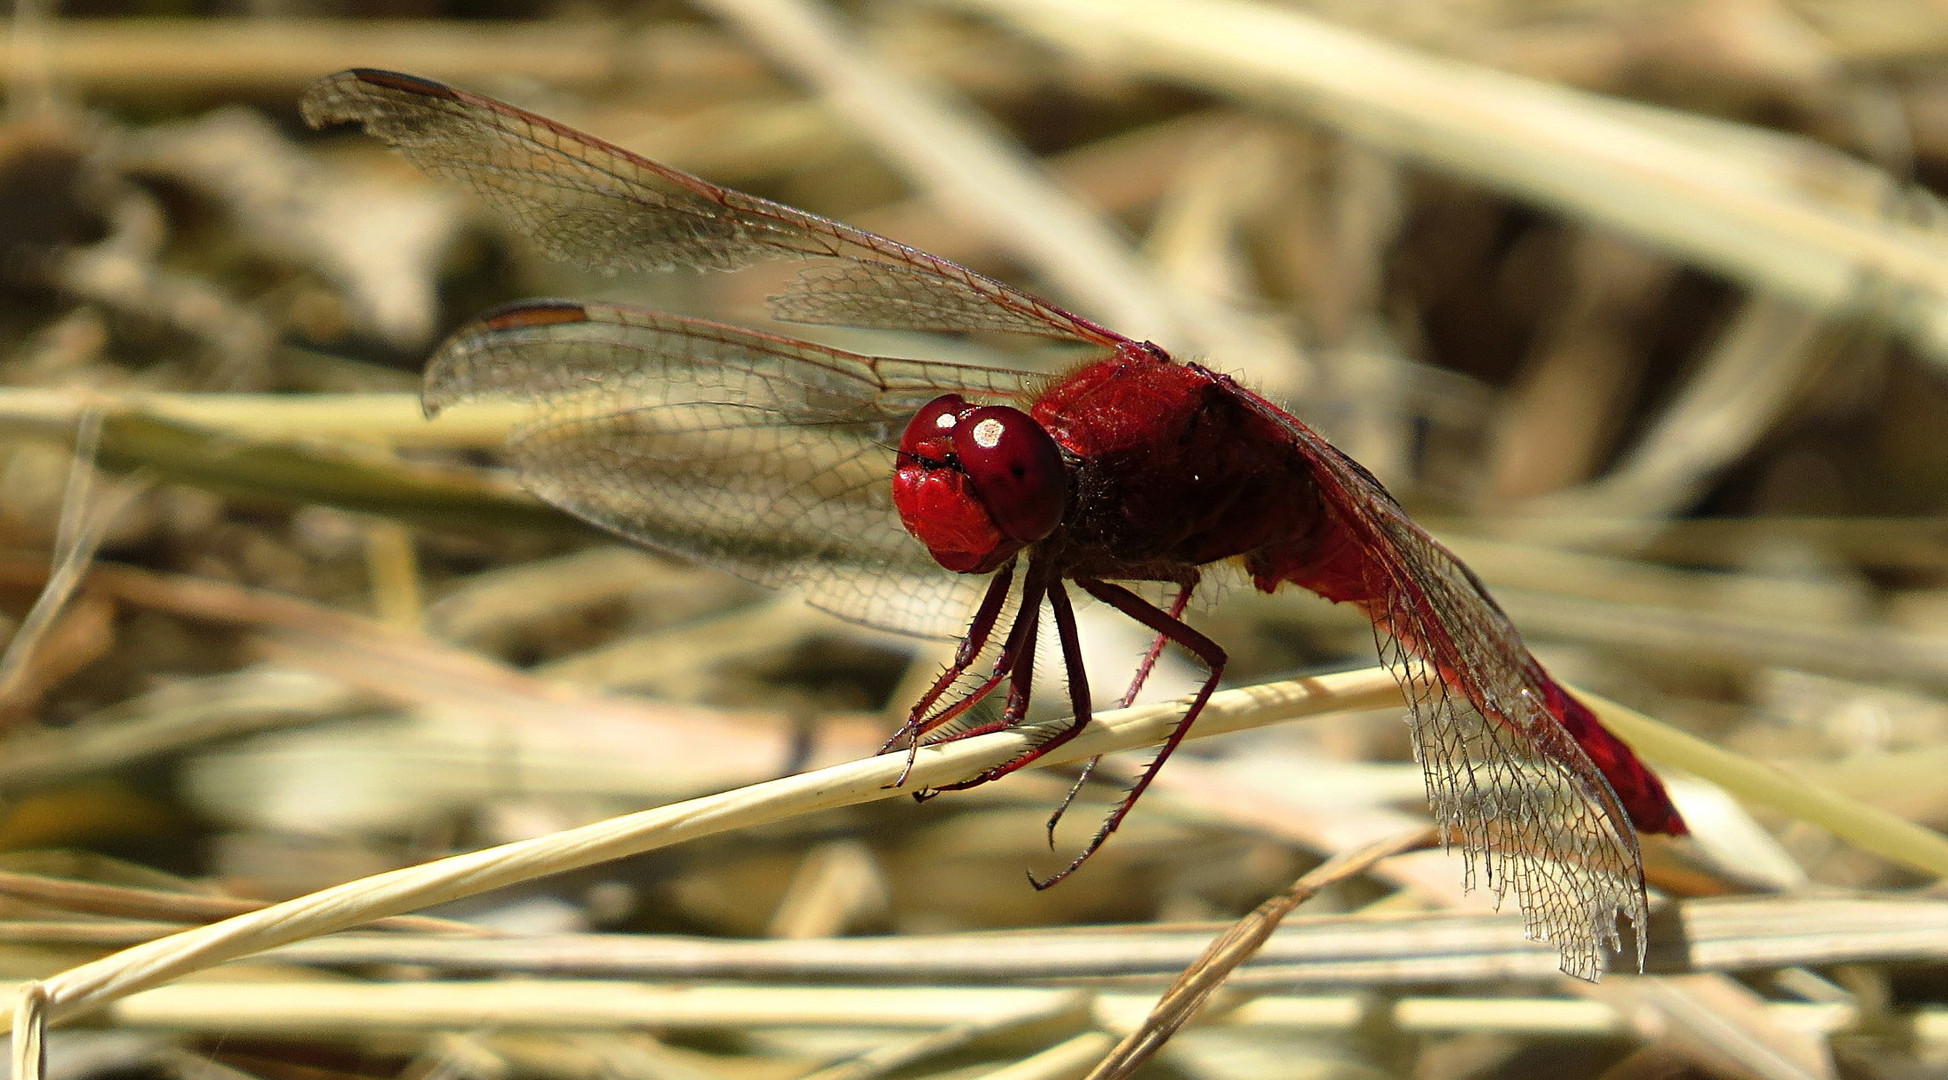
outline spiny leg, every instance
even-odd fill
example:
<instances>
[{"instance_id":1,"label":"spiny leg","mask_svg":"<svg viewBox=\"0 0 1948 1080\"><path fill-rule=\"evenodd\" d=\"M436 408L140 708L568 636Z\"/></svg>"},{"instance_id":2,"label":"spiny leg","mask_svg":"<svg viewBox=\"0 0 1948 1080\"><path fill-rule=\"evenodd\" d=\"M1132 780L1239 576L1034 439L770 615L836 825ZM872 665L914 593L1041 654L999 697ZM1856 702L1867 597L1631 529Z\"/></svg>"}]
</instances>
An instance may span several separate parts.
<instances>
[{"instance_id":1,"label":"spiny leg","mask_svg":"<svg viewBox=\"0 0 1948 1080\"><path fill-rule=\"evenodd\" d=\"M1005 673L1009 681L1008 702L1000 719L955 732L934 742L950 742L1016 726L1026 714L1031 698L1040 606L1048 585L1031 568L1024 581L1021 605L993 674L977 692L983 698ZM922 735L957 716L980 698L970 695L928 721L921 729ZM924 801L943 790L958 790L969 785L956 785L914 794L917 800ZM909 754L909 766L918 749L917 744Z\"/></svg>"},{"instance_id":2,"label":"spiny leg","mask_svg":"<svg viewBox=\"0 0 1948 1080\"><path fill-rule=\"evenodd\" d=\"M1126 693L1120 701L1119 708L1126 708L1132 705L1151 673L1164 647L1172 639L1170 634L1160 632L1155 636ZM1181 623L1182 614L1186 609L1199 579L1194 572L1190 577L1177 583L1178 589L1167 612L1168 618L1173 622Z\"/></svg>"},{"instance_id":3,"label":"spiny leg","mask_svg":"<svg viewBox=\"0 0 1948 1080\"><path fill-rule=\"evenodd\" d=\"M923 721L922 717L972 665L986 645L1012 587L1016 563L1011 561L996 571L957 649L953 660L925 693L915 702L906 724L881 747L882 753L905 740L913 740L940 721ZM970 696L977 702L1005 672L1006 664L998 664L996 672L984 689Z\"/></svg>"},{"instance_id":4,"label":"spiny leg","mask_svg":"<svg viewBox=\"0 0 1948 1080\"><path fill-rule=\"evenodd\" d=\"M996 572L956 651L955 657L933 684L915 703L906 722L880 749L883 754L904 741L910 748L907 764L894 786L902 786L910 772L923 735L981 700L994 690L1008 670L1009 660L1005 647L989 677L938 716L926 717L927 711L933 707L947 690L965 674L986 646L1012 588L1016 563L1012 560ZM1010 633L1010 643L1016 634Z\"/></svg>"},{"instance_id":5,"label":"spiny leg","mask_svg":"<svg viewBox=\"0 0 1948 1080\"><path fill-rule=\"evenodd\" d=\"M1071 602L1061 581L1057 579L1049 584L1047 593L1062 650L1072 710L1072 721L1051 737L1015 758L994 767L975 778L955 784L942 786L941 790L963 790L996 780L1024 767L1076 737L1087 725L1092 717L1091 698L1079 642L1079 635ZM1021 722L1022 716L1016 715L964 733L969 736L1012 727Z\"/></svg>"},{"instance_id":6,"label":"spiny leg","mask_svg":"<svg viewBox=\"0 0 1948 1080\"><path fill-rule=\"evenodd\" d=\"M1210 672L1185 713L1117 808L1108 815L1092 839L1067 867L1045 880L1029 879L1036 889L1045 889L1060 882L1081 866L1120 824L1184 738L1214 690L1229 659L1223 649L1208 637L1127 589L1104 581L1079 577L1077 583L1084 591L1187 649L1208 667Z\"/></svg>"},{"instance_id":7,"label":"spiny leg","mask_svg":"<svg viewBox=\"0 0 1948 1080\"><path fill-rule=\"evenodd\" d=\"M1127 708L1131 706L1145 684L1170 637L1164 633L1157 633L1144 657L1140 663L1126 692L1119 702L1118 708ZM1049 845L1053 849L1055 842L1055 830L1071 805L1091 778L1102 757L1098 755L1085 762L1071 787L1047 821L1046 827ZM1179 622L1199 579L1194 573L1189 577L1177 583L1178 587L1167 612L1169 619Z\"/></svg>"}]
</instances>

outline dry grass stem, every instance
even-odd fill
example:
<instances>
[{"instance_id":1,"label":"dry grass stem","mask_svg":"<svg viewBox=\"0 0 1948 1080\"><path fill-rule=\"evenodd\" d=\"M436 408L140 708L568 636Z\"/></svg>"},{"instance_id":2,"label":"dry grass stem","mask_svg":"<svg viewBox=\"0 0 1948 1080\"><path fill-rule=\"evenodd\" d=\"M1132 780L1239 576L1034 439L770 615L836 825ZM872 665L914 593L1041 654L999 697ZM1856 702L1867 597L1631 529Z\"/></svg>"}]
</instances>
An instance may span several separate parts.
<instances>
[{"instance_id":1,"label":"dry grass stem","mask_svg":"<svg viewBox=\"0 0 1948 1080\"><path fill-rule=\"evenodd\" d=\"M17 988L12 1031L12 1076L18 1080L41 1080L46 1067L45 1032L46 1026L46 996L38 984L28 983Z\"/></svg>"},{"instance_id":2,"label":"dry grass stem","mask_svg":"<svg viewBox=\"0 0 1948 1080\"><path fill-rule=\"evenodd\" d=\"M10 389L0 390L0 421L11 431L43 432L54 438L69 438L80 417L90 409L101 411L107 423L120 416L145 417L202 428L227 437L270 442L309 441L330 444L348 440L383 445L421 447L498 447L524 414L520 408L473 405L444 411L438 419L426 420L417 395L404 393L276 395L150 392L107 395L83 389Z\"/></svg>"},{"instance_id":3,"label":"dry grass stem","mask_svg":"<svg viewBox=\"0 0 1948 1080\"><path fill-rule=\"evenodd\" d=\"M194 982L144 991L106 1007L103 1014L129 1027L262 1035L321 1034L382 1030L406 1032L489 1027L512 1030L599 1031L641 1027L693 1030L781 1027L873 1028L891 1032L947 1029L975 1018L1004 1026L1068 1013L1087 996L1068 989L1010 988L655 985L633 982L440 982L348 985L262 981L247 983ZM1478 1030L1536 1034L1613 1034L1627 1029L1628 1015L1601 1003L1547 998L1402 997L1389 1003L1358 994L1266 994L1211 1018L1210 1023L1231 1027L1286 1026L1321 1032L1347 1030L1371 1019L1376 1007L1403 1030L1426 1033ZM1858 1017L1847 1005L1771 1004L1765 1010L1774 1023L1817 1033L1842 1029ZM1090 1002L1096 1024L1113 1031L1131 1031L1157 1001L1154 993L1104 992ZM1922 1028L1938 1025L1948 1010L1935 1009L1914 1018Z\"/></svg>"},{"instance_id":4,"label":"dry grass stem","mask_svg":"<svg viewBox=\"0 0 1948 1080\"><path fill-rule=\"evenodd\" d=\"M1436 831L1425 828L1355 851L1341 853L1299 879L1289 890L1266 901L1218 937L1171 985L1143 1023L1127 1035L1089 1074L1090 1080L1121 1080L1134 1074L1180 1029L1200 1013L1239 966L1257 956L1274 931L1293 910L1326 887L1358 875L1385 858L1440 842Z\"/></svg>"},{"instance_id":5,"label":"dry grass stem","mask_svg":"<svg viewBox=\"0 0 1948 1080\"><path fill-rule=\"evenodd\" d=\"M1937 633L1907 633L1878 624L1825 626L1731 614L1588 601L1579 598L1506 588L1496 594L1503 607L1536 634L1606 646L1639 649L1690 664L1741 668L1764 665L1819 672L1846 678L1912 680L1928 685L1948 684L1948 639Z\"/></svg>"},{"instance_id":6,"label":"dry grass stem","mask_svg":"<svg viewBox=\"0 0 1948 1080\"><path fill-rule=\"evenodd\" d=\"M302 672L271 666L262 666L204 680L162 688L85 717L67 728L35 729L8 736L0 746L0 789L17 793L159 757L205 743L265 730L311 723L339 715L368 699L334 682Z\"/></svg>"},{"instance_id":7,"label":"dry grass stem","mask_svg":"<svg viewBox=\"0 0 1948 1080\"><path fill-rule=\"evenodd\" d=\"M1073 990L1069 995L1039 1000L1029 1007L1010 1012L1003 1010L972 1020L944 1024L928 1034L902 1042L886 1043L866 1053L810 1074L803 1080L869 1080L964 1046L976 1039L1035 1024L1045 1024L1065 1018L1081 1023L1088 1022L1091 994Z\"/></svg>"},{"instance_id":8,"label":"dry grass stem","mask_svg":"<svg viewBox=\"0 0 1948 1080\"><path fill-rule=\"evenodd\" d=\"M1606 1002L1622 1016L1636 1018L1653 1012L1664 1021L1653 1033L1659 1043L1692 1060L1705 1062L1725 1072L1771 1080L1831 1080L1839 1075L1821 1030L1781 1015L1748 987L1727 978L1695 975L1660 979L1616 979L1581 996Z\"/></svg>"},{"instance_id":9,"label":"dry grass stem","mask_svg":"<svg viewBox=\"0 0 1948 1080\"><path fill-rule=\"evenodd\" d=\"M622 979L887 980L988 985L1025 981L1114 980L1150 984L1191 964L1223 925L1190 924L799 940L727 940L631 934L479 936L346 932L278 947L265 955L276 962L331 967L411 965L447 972ZM1927 899L1777 897L1691 899L1660 909L1653 926L1649 968L1660 973L1733 971L1948 958L1948 903ZM1300 982L1367 986L1550 977L1555 960L1547 947L1524 939L1517 913L1379 912L1289 919L1270 937L1254 961L1234 975L1235 986L1260 990ZM129 946L185 929L184 924L121 919L89 922L0 921L0 941Z\"/></svg>"},{"instance_id":10,"label":"dry grass stem","mask_svg":"<svg viewBox=\"0 0 1948 1080\"><path fill-rule=\"evenodd\" d=\"M116 485L106 499L96 499L94 491L102 418L98 410L86 409L78 417L61 516L54 539L51 568L41 592L14 631L0 657L0 702L19 695L29 676L37 648L57 622L94 557L104 532L114 518L144 487L139 481Z\"/></svg>"},{"instance_id":11,"label":"dry grass stem","mask_svg":"<svg viewBox=\"0 0 1948 1080\"><path fill-rule=\"evenodd\" d=\"M1578 691L1605 724L1638 751L1657 761L1682 763L1682 767L1737 794L1741 799L1773 808L1830 831L1867 850L1937 877L1948 877L1948 836L1929 828L1815 785L1775 767L1728 751L1600 697Z\"/></svg>"},{"instance_id":12,"label":"dry grass stem","mask_svg":"<svg viewBox=\"0 0 1948 1080\"><path fill-rule=\"evenodd\" d=\"M40 48L49 76L63 84L113 94L196 91L271 92L292 95L323 72L361 64L432 73L455 80L522 77L557 85L593 84L627 70L699 69L709 54L727 52L719 39L679 29L638 37L620 34L609 24L554 21L456 24L441 20L401 20L364 24L341 19L223 18L145 18L65 20ZM0 50L10 72L23 62L12 47Z\"/></svg>"},{"instance_id":13,"label":"dry grass stem","mask_svg":"<svg viewBox=\"0 0 1948 1080\"><path fill-rule=\"evenodd\" d=\"M902 790L891 786L907 765L904 753L885 755L609 820L581 828L367 878L129 950L65 972L45 981L49 1011L55 1017L95 1007L132 992L275 946L410 910L692 839L823 809L898 796L907 791L953 783L1034 745L1034 733L1007 732L922 749ZM1384 671L1364 671L1226 692L1213 697L1197 734L1210 735L1322 713L1379 707L1399 691ZM1180 714L1174 703L1107 713L1049 763L1070 761L1159 741Z\"/></svg>"},{"instance_id":14,"label":"dry grass stem","mask_svg":"<svg viewBox=\"0 0 1948 1080\"><path fill-rule=\"evenodd\" d=\"M267 902L219 896L164 892L160 890L108 885L0 870L0 895L65 911L94 913L132 919L171 920L178 922L212 922L268 907ZM455 933L476 937L483 931L472 924L422 916L401 916L374 922L375 928L432 933Z\"/></svg>"}]
</instances>

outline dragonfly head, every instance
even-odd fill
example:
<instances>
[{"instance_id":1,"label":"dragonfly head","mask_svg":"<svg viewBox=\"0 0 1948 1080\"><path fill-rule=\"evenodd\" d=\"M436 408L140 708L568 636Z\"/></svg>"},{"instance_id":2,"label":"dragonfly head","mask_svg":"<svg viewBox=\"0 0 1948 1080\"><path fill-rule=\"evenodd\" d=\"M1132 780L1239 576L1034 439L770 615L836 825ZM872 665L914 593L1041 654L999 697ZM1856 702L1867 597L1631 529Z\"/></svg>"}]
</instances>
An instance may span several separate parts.
<instances>
[{"instance_id":1,"label":"dragonfly head","mask_svg":"<svg viewBox=\"0 0 1948 1080\"><path fill-rule=\"evenodd\" d=\"M934 399L917 413L903 432L893 488L894 501L903 523L944 568L962 573L984 573L997 568L1027 545L1047 537L1060 523L1066 505L1068 477L1061 453L1047 431L1028 414L1008 406L976 406L955 393Z\"/></svg>"}]
</instances>

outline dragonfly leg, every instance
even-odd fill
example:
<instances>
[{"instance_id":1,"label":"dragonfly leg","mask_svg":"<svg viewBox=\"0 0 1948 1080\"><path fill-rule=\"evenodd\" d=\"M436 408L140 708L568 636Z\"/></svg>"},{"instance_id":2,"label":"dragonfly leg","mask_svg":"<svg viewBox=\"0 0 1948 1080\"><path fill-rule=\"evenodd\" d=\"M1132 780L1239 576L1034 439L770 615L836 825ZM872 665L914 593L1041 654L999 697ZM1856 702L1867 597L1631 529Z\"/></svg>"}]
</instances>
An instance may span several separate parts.
<instances>
[{"instance_id":1,"label":"dragonfly leg","mask_svg":"<svg viewBox=\"0 0 1948 1080\"><path fill-rule=\"evenodd\" d=\"M1152 604L1126 588L1101 580L1078 578L1076 584L1091 595L1188 650L1207 666L1210 674L1194 696L1182 719L1174 726L1168 738L1118 806L1106 818L1090 841L1068 866L1046 880L1039 880L1030 875L1031 885L1043 890L1060 882L1081 866L1120 824L1184 738L1212 694L1228 661L1227 653L1212 640L1183 622L1180 618Z\"/></svg>"},{"instance_id":2,"label":"dragonfly leg","mask_svg":"<svg viewBox=\"0 0 1948 1080\"><path fill-rule=\"evenodd\" d=\"M1047 594L1062 650L1072 709L1072 720L1052 736L1024 753L990 769L975 778L944 787L939 790L963 790L996 780L1024 767L1076 737L1088 724L1092 716L1090 693L1083 664L1074 612L1066 590L1059 579L1049 583ZM1009 711L1000 721L967 731L964 735L969 736L1007 728L1019 724L1026 709L1025 697L1018 713L1011 698Z\"/></svg>"},{"instance_id":3,"label":"dragonfly leg","mask_svg":"<svg viewBox=\"0 0 1948 1080\"><path fill-rule=\"evenodd\" d=\"M1119 703L1118 708L1127 708L1131 706L1147 681L1164 647L1171 639L1167 633L1157 633L1139 665L1129 686ZM1090 779L1102 757L1096 756L1085 762L1071 787L1047 821L1046 828L1050 848L1054 846L1056 829L1069 808ZM1169 619L1180 622L1198 581L1194 573L1178 584L1167 613Z\"/></svg>"},{"instance_id":4,"label":"dragonfly leg","mask_svg":"<svg viewBox=\"0 0 1948 1080\"><path fill-rule=\"evenodd\" d=\"M957 731L933 742L955 741L1014 727L1025 717L1032 694L1035 651L1038 638L1039 610L1042 599L1049 595L1049 583L1037 581L1032 573L1024 582L1023 600L1013 629L991 681L996 681L1005 674L1010 684L1007 704L1001 718ZM968 703L957 702L947 717L963 711ZM958 790L976 785L976 781L940 790ZM929 721L928 728L936 727L941 720Z\"/></svg>"},{"instance_id":5,"label":"dragonfly leg","mask_svg":"<svg viewBox=\"0 0 1948 1080\"><path fill-rule=\"evenodd\" d=\"M1004 676L1009 682L1008 701L1001 719L955 732L930 742L954 741L1015 726L1026 713L1031 698L1040 606L1048 586L1031 573L1025 577L1021 603L1016 619L992 674L976 690L918 726L908 760L909 770L921 744L920 736L952 720L992 691ZM950 786L915 794L923 802L941 790L959 790L961 786Z\"/></svg>"},{"instance_id":6,"label":"dragonfly leg","mask_svg":"<svg viewBox=\"0 0 1948 1080\"><path fill-rule=\"evenodd\" d=\"M954 659L931 686L915 703L906 722L881 748L881 754L905 743L910 749L907 765L894 786L903 785L924 735L984 698L995 689L1008 670L1010 661L1005 649L988 678L938 715L927 715L947 690L965 674L986 646L1012 588L1015 564L1011 561L996 572L956 651Z\"/></svg>"},{"instance_id":7,"label":"dragonfly leg","mask_svg":"<svg viewBox=\"0 0 1948 1080\"><path fill-rule=\"evenodd\" d=\"M1119 708L1127 708L1132 704L1149 677L1165 646L1173 638L1169 632L1158 632L1136 671L1132 682L1119 704ZM1170 622L1180 624L1182 615L1187 608L1199 578L1194 574L1177 584L1178 588L1166 613Z\"/></svg>"}]
</instances>

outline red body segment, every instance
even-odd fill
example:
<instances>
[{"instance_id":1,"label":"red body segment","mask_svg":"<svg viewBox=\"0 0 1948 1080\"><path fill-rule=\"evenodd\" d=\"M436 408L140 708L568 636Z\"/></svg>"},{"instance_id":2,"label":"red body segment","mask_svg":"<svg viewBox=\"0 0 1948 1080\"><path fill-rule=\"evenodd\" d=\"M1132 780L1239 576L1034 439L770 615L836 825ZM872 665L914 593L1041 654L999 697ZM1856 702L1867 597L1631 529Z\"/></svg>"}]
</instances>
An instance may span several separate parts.
<instances>
[{"instance_id":1,"label":"red body segment","mask_svg":"<svg viewBox=\"0 0 1948 1080\"><path fill-rule=\"evenodd\" d=\"M1174 362L1151 347L1129 349L1061 380L1037 401L1032 411L1076 460L1076 499L1069 519L1049 543L1080 572L1102 577L1174 580L1172 567L1241 557L1257 588L1268 593L1288 582L1336 602L1353 603L1377 622L1384 618L1394 583L1376 578L1371 548L1319 494L1313 460L1291 434L1303 424L1251 392L1197 365ZM1603 773L1638 830L1678 835L1687 831L1659 778L1529 657L1549 711ZM1266 419L1269 411L1285 418L1283 425Z\"/></svg>"},{"instance_id":2,"label":"red body segment","mask_svg":"<svg viewBox=\"0 0 1948 1080\"><path fill-rule=\"evenodd\" d=\"M1074 462L1071 509L1060 530L1050 538L1051 556L1085 577L1174 581L1183 579L1187 568L1241 555L1272 542L1308 543L1323 517L1309 469L1296 448L1263 418L1244 406L1232 386L1201 367L1174 362L1157 347L1143 343L1124 346L1113 357L1079 369L1047 389L1030 410Z\"/></svg>"}]
</instances>

